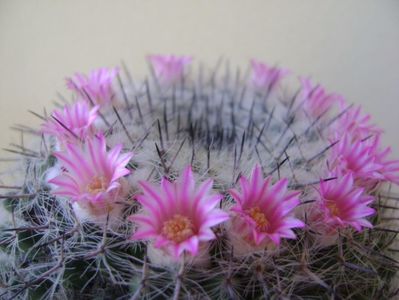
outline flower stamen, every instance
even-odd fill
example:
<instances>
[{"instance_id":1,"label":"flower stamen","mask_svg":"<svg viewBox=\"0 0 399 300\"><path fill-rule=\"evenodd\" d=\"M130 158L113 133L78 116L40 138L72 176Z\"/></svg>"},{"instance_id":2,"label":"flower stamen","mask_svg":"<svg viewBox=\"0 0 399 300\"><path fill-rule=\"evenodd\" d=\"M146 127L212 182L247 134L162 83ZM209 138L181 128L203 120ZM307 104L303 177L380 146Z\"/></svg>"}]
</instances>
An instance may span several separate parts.
<instances>
[{"instance_id":1,"label":"flower stamen","mask_svg":"<svg viewBox=\"0 0 399 300\"><path fill-rule=\"evenodd\" d=\"M194 234L192 222L186 217L179 214L175 214L170 220L164 222L162 229L162 234L168 239L173 241L177 243L179 243L185 240Z\"/></svg>"},{"instance_id":2,"label":"flower stamen","mask_svg":"<svg viewBox=\"0 0 399 300\"><path fill-rule=\"evenodd\" d=\"M337 207L336 203L335 203L332 201L328 201L327 200L326 205L330 212L333 216L339 216L340 214L339 208Z\"/></svg>"},{"instance_id":3,"label":"flower stamen","mask_svg":"<svg viewBox=\"0 0 399 300\"><path fill-rule=\"evenodd\" d=\"M257 225L256 227L257 229L262 231L266 231L270 223L265 215L260 209L260 208L256 206L257 207L250 208L247 212Z\"/></svg>"},{"instance_id":4,"label":"flower stamen","mask_svg":"<svg viewBox=\"0 0 399 300\"><path fill-rule=\"evenodd\" d=\"M86 189L88 193L92 194L96 194L105 191L107 186L104 176L95 176L89 184L88 184Z\"/></svg>"}]
</instances>

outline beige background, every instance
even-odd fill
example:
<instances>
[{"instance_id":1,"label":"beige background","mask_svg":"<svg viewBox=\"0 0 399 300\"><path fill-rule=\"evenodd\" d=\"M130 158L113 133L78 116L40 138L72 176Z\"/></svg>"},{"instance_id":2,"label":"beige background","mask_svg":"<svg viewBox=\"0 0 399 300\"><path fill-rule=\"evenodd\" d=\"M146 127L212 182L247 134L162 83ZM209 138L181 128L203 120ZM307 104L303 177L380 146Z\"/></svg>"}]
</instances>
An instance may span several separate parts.
<instances>
[{"instance_id":1,"label":"beige background","mask_svg":"<svg viewBox=\"0 0 399 300\"><path fill-rule=\"evenodd\" d=\"M399 87L399 1L370 0L244 1L196 1L178 0L156 1L152 0L132 1L115 0L111 1L0 0L0 147L5 147L9 142L18 140L16 133L7 129L14 123L37 124L41 123L28 113L28 108L39 112L45 106L51 109L51 103L56 97L56 91L65 92L63 78L77 71L86 72L95 67L117 65L122 58L131 69L136 77L145 74L146 68L144 57L150 53L165 53L188 54L212 66L221 54L242 66L253 57L289 68L299 74L311 75L327 87L344 95L351 101L362 104L368 112L372 113L376 122L386 130L385 143L393 146L395 154L399 155L398 131Z\"/></svg>"}]
</instances>

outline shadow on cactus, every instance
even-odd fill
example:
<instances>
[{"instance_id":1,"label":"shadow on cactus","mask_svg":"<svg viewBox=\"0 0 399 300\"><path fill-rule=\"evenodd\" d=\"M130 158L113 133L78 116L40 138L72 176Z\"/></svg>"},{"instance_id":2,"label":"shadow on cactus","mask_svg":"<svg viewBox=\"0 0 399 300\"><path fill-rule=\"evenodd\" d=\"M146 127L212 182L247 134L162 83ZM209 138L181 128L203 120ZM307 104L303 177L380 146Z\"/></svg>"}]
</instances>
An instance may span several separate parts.
<instances>
[{"instance_id":1,"label":"shadow on cactus","mask_svg":"<svg viewBox=\"0 0 399 300\"><path fill-rule=\"evenodd\" d=\"M228 63L218 62L214 68L190 72L191 57L153 55L149 57L151 77L142 81L134 81L127 70L101 68L87 75L77 74L66 80L74 98L69 102L63 98L51 115L34 113L44 123L40 129L18 126L21 136L32 135L30 146L23 142L6 150L15 154L20 162L11 185L2 182L2 200L9 217L1 225L1 298L12 299L372 299L395 297L399 292L395 281L398 269L398 197L393 194L391 184L399 184L399 162L389 159L390 149L382 146L380 140L382 132L359 107L348 104L342 96L327 91L307 78L301 78L297 89L287 82L290 72L252 60L249 72L231 72Z\"/></svg>"}]
</instances>

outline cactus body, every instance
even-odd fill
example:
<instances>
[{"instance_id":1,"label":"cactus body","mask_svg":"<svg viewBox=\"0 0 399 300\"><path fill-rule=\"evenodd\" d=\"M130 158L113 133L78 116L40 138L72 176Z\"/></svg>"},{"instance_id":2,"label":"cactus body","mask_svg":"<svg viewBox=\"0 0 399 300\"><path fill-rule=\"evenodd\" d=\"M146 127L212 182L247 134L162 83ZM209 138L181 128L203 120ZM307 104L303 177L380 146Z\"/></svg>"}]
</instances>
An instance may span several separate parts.
<instances>
[{"instance_id":1,"label":"cactus body","mask_svg":"<svg viewBox=\"0 0 399 300\"><path fill-rule=\"evenodd\" d=\"M385 299L396 295L394 279L399 263L394 256L397 232L397 199L390 194L390 183L398 183L398 163L387 159L388 151L381 148L378 138L381 132L339 95L327 93L321 86L313 86L307 78L298 89L284 84L285 71L252 61L252 77L217 66L208 70L201 68L196 72L186 73L190 58L179 61L178 57L158 58L150 79L133 82L129 73L103 69L87 79L82 74L67 81L74 94L74 102L84 101L84 107L69 113L68 127L60 113L46 118L43 131L21 128L22 132L36 136L34 149L19 147L21 183L0 197L13 218L1 225L1 298L44 299ZM104 140L104 150L89 145ZM80 120L80 127L74 130L75 118ZM92 158L101 152L104 156L99 160ZM71 185L76 193L68 193ZM109 165L99 166L108 159ZM180 246L190 238L190 244Z\"/></svg>"}]
</instances>

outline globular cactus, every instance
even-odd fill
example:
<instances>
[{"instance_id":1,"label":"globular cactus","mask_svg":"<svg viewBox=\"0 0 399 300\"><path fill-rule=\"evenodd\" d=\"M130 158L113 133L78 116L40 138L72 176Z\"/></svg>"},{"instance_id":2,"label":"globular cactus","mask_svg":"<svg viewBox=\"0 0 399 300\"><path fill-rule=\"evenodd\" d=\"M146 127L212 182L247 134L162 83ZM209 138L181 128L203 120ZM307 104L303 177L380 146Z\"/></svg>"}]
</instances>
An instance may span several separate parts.
<instances>
[{"instance_id":1,"label":"globular cactus","mask_svg":"<svg viewBox=\"0 0 399 300\"><path fill-rule=\"evenodd\" d=\"M66 81L74 96L72 101L65 101L50 115L33 114L44 120L41 128L16 127L22 134L35 136L31 147L16 145L10 151L20 154L19 170L13 185L1 185L4 208L9 211L9 218L1 223L1 299L44 299L387 299L398 294L395 277L399 267L397 239L397 197L391 192L391 183L399 184L399 162L388 159L390 150L381 147L380 140L381 132L359 108L348 104L342 96L327 91L307 78L301 78L298 89L285 82L290 72L253 60L249 72L230 71L228 62L207 70L201 66L197 72L187 72L193 59L186 57L150 55L151 77L142 81L134 81L126 70L100 68L89 75L77 74Z\"/></svg>"}]
</instances>

